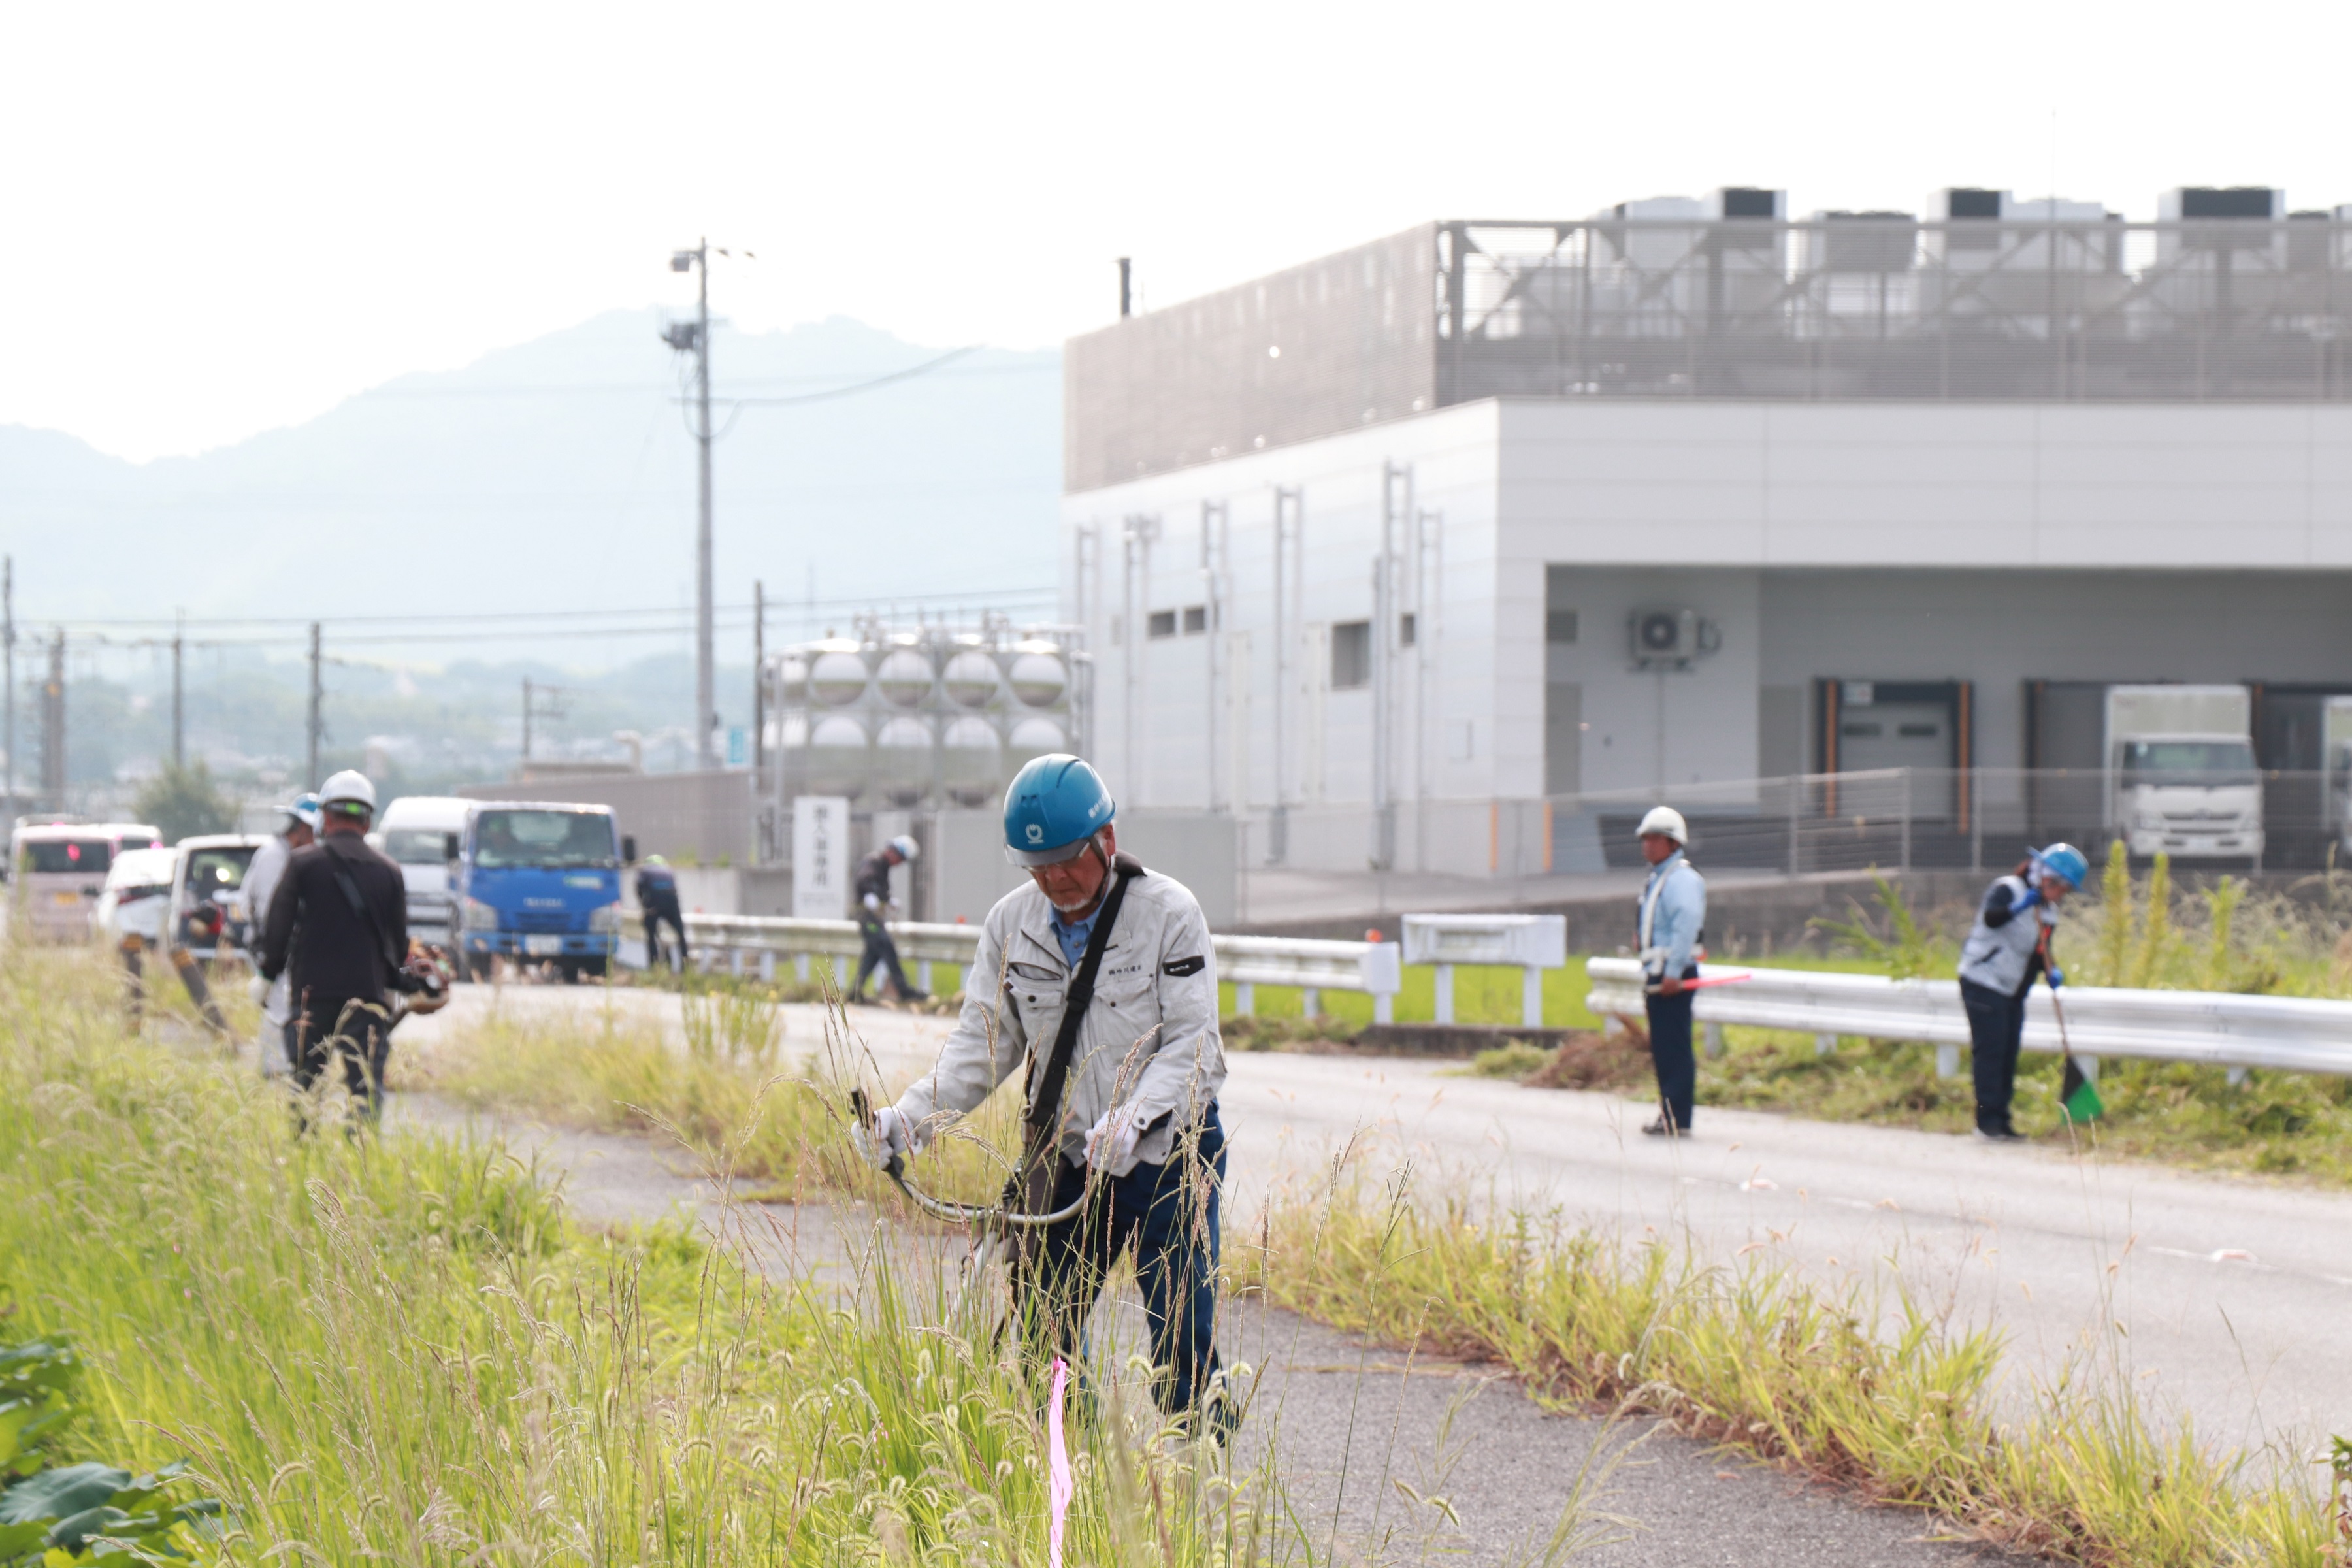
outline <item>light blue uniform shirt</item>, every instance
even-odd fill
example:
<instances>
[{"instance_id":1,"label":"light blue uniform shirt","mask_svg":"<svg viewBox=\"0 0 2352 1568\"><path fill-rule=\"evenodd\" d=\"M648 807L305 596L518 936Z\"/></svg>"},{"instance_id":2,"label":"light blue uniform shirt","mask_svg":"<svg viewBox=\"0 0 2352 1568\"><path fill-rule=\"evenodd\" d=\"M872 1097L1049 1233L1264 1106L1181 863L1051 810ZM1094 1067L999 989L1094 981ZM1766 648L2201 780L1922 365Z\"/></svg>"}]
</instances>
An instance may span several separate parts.
<instances>
[{"instance_id":1,"label":"light blue uniform shirt","mask_svg":"<svg viewBox=\"0 0 2352 1568\"><path fill-rule=\"evenodd\" d=\"M1099 903L1082 920L1074 922L1066 920L1056 911L1053 922L1055 934L1066 963L1074 973L1081 962L1087 943L1103 906Z\"/></svg>"},{"instance_id":2,"label":"light blue uniform shirt","mask_svg":"<svg viewBox=\"0 0 2352 1568\"><path fill-rule=\"evenodd\" d=\"M1687 863L1680 848L1650 869L1637 910L1637 929L1641 957L1646 976L1653 982L1668 974L1680 978L1693 962L1693 953L1704 925L1706 913L1706 888L1703 877Z\"/></svg>"}]
</instances>

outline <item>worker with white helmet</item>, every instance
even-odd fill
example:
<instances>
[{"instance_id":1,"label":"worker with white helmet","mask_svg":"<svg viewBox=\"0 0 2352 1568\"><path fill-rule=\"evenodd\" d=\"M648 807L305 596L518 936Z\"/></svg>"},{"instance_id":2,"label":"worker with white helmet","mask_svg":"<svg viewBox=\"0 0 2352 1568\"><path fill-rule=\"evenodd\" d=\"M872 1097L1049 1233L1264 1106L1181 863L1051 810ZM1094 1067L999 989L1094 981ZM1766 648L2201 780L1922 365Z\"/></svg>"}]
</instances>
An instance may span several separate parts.
<instances>
[{"instance_id":1,"label":"worker with white helmet","mask_svg":"<svg viewBox=\"0 0 2352 1568\"><path fill-rule=\"evenodd\" d=\"M340 1058L350 1094L371 1121L379 1116L394 993L414 990L421 984L408 973L405 883L398 866L364 841L377 805L373 784L357 771L344 770L330 777L318 794L321 826L318 841L293 853L271 899L262 940L259 973L268 981L289 975L293 1016L292 1072L297 1088L307 1091L331 1062Z\"/></svg>"},{"instance_id":2,"label":"worker with white helmet","mask_svg":"<svg viewBox=\"0 0 2352 1568\"><path fill-rule=\"evenodd\" d=\"M885 922L893 902L889 874L896 867L914 861L919 853L916 839L901 834L858 863L853 888L858 900L856 915L864 946L849 994L853 999L861 997L868 975L881 967L898 999L909 1001L927 1000L929 994L913 985L904 973L895 942Z\"/></svg>"},{"instance_id":3,"label":"worker with white helmet","mask_svg":"<svg viewBox=\"0 0 2352 1568\"><path fill-rule=\"evenodd\" d=\"M1676 810L1661 805L1646 814L1636 829L1643 855L1651 868L1637 905L1637 948L1643 967L1651 1048L1661 1103L1660 1116L1642 1129L1647 1135L1673 1137L1686 1133L1692 1125L1696 1072L1693 1043L1693 994L1684 984L1697 978L1706 901L1705 880L1685 858L1689 834L1685 819Z\"/></svg>"}]
</instances>

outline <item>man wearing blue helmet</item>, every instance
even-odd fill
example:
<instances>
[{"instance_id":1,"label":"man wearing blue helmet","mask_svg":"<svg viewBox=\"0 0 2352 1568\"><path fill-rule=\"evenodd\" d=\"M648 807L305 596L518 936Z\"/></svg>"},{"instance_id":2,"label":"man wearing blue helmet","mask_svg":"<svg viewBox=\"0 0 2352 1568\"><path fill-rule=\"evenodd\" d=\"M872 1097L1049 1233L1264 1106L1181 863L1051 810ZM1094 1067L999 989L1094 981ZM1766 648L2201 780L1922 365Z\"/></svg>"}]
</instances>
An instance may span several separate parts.
<instances>
[{"instance_id":1,"label":"man wearing blue helmet","mask_svg":"<svg viewBox=\"0 0 2352 1568\"><path fill-rule=\"evenodd\" d=\"M1017 773L1003 802L1007 855L1032 880L997 902L985 920L960 1017L935 1066L861 1135L875 1163L919 1152L941 1127L974 1109L1018 1067L1026 1089L1023 1167L1006 1196L1022 1212L1043 1215L1082 1204L1076 1217L1034 1234L1013 1258L1015 1293L1029 1349L1041 1367L1054 1354L1077 1361L1086 1319L1111 1267L1130 1248L1146 1309L1158 1403L1181 1426L1222 1438L1232 1423L1214 1342L1220 1189L1226 1161L1216 1099L1224 1079L1215 964L1205 918L1187 888L1118 852L1111 796L1094 768L1073 755L1034 758Z\"/></svg>"},{"instance_id":2,"label":"man wearing blue helmet","mask_svg":"<svg viewBox=\"0 0 2352 1568\"><path fill-rule=\"evenodd\" d=\"M2084 856L2071 845L2057 843L2036 852L1990 886L1962 951L1958 971L1960 996L1970 1024L1977 1136L1993 1142L2015 1142L2021 1137L2012 1125L2011 1108L2028 995L2036 974L2044 975L2053 991L2063 984L2063 973L2051 958L2048 942L2056 922L2055 906L2081 885L2089 868Z\"/></svg>"}]
</instances>

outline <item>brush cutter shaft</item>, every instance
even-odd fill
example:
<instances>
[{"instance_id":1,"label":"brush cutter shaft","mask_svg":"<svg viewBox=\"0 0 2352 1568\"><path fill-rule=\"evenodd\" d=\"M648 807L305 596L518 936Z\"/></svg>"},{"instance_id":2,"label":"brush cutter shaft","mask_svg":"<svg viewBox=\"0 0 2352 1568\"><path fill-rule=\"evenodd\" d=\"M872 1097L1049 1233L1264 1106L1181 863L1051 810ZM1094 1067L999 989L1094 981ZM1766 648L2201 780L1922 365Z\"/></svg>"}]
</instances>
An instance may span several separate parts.
<instances>
[{"instance_id":1,"label":"brush cutter shaft","mask_svg":"<svg viewBox=\"0 0 2352 1568\"><path fill-rule=\"evenodd\" d=\"M938 1218L961 1224L1034 1228L1063 1223L1076 1216L1087 1202L1084 1195L1061 1210L1046 1214L1027 1214L1013 1211L1003 1205L970 1205L934 1198L915 1186L906 1176L903 1157L892 1154L882 1170L919 1209ZM862 1126L872 1127L871 1104L862 1089L851 1093L853 1110Z\"/></svg>"}]
</instances>

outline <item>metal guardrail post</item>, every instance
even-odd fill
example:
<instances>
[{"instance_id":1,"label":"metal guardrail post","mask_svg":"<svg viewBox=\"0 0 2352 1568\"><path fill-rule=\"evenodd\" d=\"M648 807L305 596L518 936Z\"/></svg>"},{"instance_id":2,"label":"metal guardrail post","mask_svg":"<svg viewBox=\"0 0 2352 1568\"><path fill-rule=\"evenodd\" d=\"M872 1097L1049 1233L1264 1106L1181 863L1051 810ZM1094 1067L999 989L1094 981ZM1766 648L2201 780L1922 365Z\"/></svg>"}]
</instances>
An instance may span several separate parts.
<instances>
[{"instance_id":1,"label":"metal guardrail post","mask_svg":"<svg viewBox=\"0 0 2352 1568\"><path fill-rule=\"evenodd\" d=\"M1536 1030L1543 1026L1542 970L1534 964L1523 967L1522 1026Z\"/></svg>"},{"instance_id":2,"label":"metal guardrail post","mask_svg":"<svg viewBox=\"0 0 2352 1568\"><path fill-rule=\"evenodd\" d=\"M1255 984L1247 982L1234 982L1235 1015L1242 1016L1252 1016L1255 1014Z\"/></svg>"},{"instance_id":3,"label":"metal guardrail post","mask_svg":"<svg viewBox=\"0 0 2352 1568\"><path fill-rule=\"evenodd\" d=\"M1454 965L1441 963L1435 968L1433 1021L1440 1024L1450 1025L1454 1022Z\"/></svg>"},{"instance_id":4,"label":"metal guardrail post","mask_svg":"<svg viewBox=\"0 0 2352 1568\"><path fill-rule=\"evenodd\" d=\"M1789 777L1790 799L1788 816L1789 831L1789 875L1793 879L1801 874L1801 824L1804 781L1803 775L1800 773Z\"/></svg>"}]
</instances>

